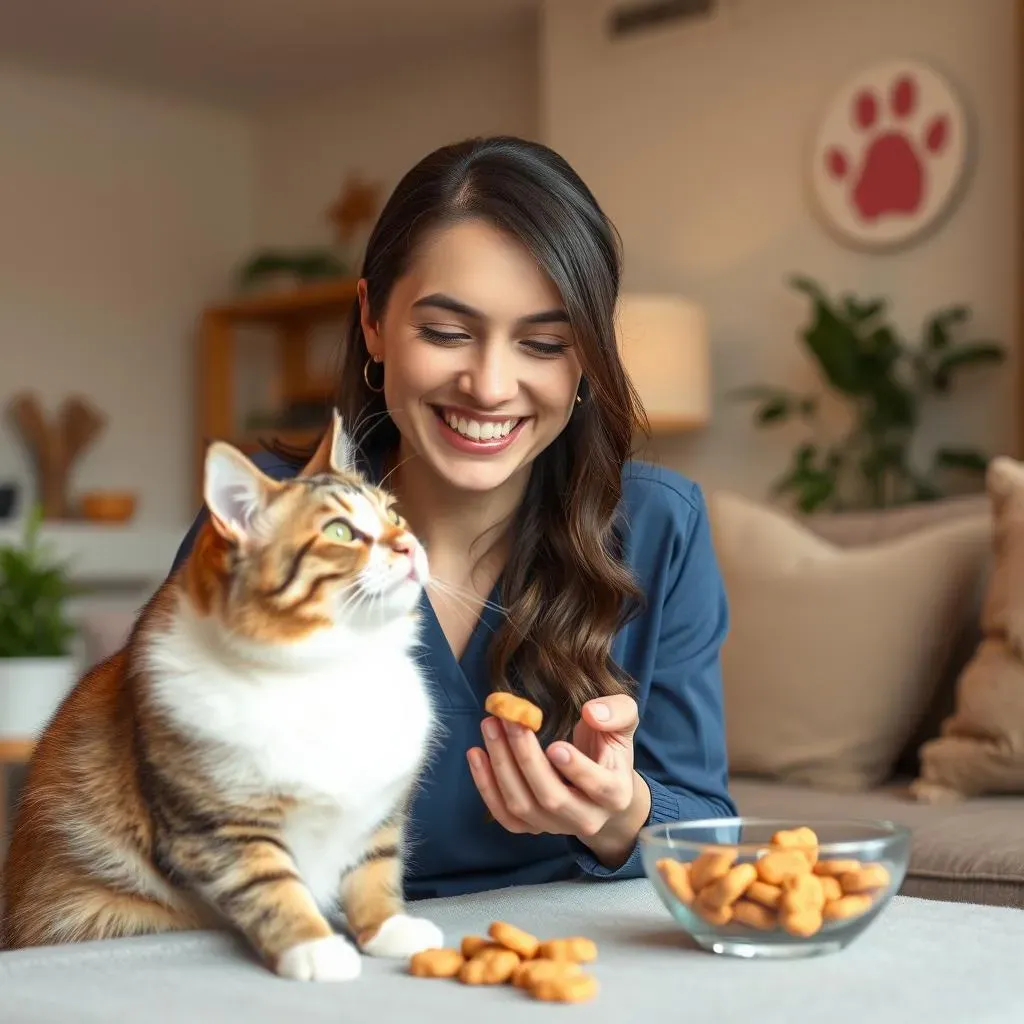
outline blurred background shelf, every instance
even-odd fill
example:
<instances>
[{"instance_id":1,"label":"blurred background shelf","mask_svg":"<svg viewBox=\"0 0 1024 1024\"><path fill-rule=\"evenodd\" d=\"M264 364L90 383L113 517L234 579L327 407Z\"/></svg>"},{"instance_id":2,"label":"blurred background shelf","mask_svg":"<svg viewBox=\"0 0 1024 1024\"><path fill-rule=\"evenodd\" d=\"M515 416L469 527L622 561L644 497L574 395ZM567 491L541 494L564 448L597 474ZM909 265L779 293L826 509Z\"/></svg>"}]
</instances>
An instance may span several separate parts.
<instances>
[{"instance_id":1,"label":"blurred background shelf","mask_svg":"<svg viewBox=\"0 0 1024 1024\"><path fill-rule=\"evenodd\" d=\"M301 285L285 290L254 293L208 307L202 316L197 346L196 373L197 417L195 433L194 498L200 503L203 459L209 442L216 439L228 440L249 455L261 449L260 441L275 439L302 446L317 438L322 424L326 423L334 382L314 372L310 355L315 332L326 325L337 324L337 339L342 337L341 328L357 297L357 281L353 278L341 278ZM296 429L293 425L246 427L238 394L239 366L245 359L247 333L254 329L273 334L273 366L268 383L274 409L284 417L297 406L315 410L315 424Z\"/></svg>"},{"instance_id":2,"label":"blurred background shelf","mask_svg":"<svg viewBox=\"0 0 1024 1024\"><path fill-rule=\"evenodd\" d=\"M44 522L38 536L55 559L68 563L69 573L76 586L92 591L151 591L167 574L188 526L159 526L139 524L100 524L84 521ZM21 520L0 522L0 545L22 543L24 526Z\"/></svg>"}]
</instances>

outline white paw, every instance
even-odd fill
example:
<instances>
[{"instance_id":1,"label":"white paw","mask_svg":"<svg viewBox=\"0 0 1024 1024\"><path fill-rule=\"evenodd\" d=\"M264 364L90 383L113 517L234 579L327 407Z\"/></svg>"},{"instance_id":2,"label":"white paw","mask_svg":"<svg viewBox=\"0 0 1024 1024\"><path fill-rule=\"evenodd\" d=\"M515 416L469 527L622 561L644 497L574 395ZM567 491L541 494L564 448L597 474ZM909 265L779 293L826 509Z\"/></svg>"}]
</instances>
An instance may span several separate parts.
<instances>
[{"instance_id":1,"label":"white paw","mask_svg":"<svg viewBox=\"0 0 1024 1024\"><path fill-rule=\"evenodd\" d=\"M286 950L278 959L276 972L283 977L303 981L349 981L359 976L361 969L361 958L359 953L349 941L339 934L300 943Z\"/></svg>"},{"instance_id":2,"label":"white paw","mask_svg":"<svg viewBox=\"0 0 1024 1024\"><path fill-rule=\"evenodd\" d=\"M366 954L377 957L405 958L425 949L442 947L445 939L440 928L429 920L411 917L404 914L396 914L386 920L373 938L364 944L363 949Z\"/></svg>"}]
</instances>

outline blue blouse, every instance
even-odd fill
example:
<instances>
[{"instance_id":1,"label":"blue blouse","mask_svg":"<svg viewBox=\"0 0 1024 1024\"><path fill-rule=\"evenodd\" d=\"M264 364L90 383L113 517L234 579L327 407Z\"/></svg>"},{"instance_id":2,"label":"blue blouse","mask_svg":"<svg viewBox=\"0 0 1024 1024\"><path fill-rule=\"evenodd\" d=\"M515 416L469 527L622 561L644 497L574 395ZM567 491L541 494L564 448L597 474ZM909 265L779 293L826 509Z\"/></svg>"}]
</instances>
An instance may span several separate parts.
<instances>
[{"instance_id":1,"label":"blue blouse","mask_svg":"<svg viewBox=\"0 0 1024 1024\"><path fill-rule=\"evenodd\" d=\"M720 649L728 630L728 606L712 543L707 510L700 487L672 471L639 461L624 466L620 517L625 559L646 596L645 606L614 638L611 657L635 680L640 723L634 737L634 767L650 787L652 803L648 824L735 815L736 810L729 793L720 671ZM409 900L586 876L613 879L640 877L643 871L637 847L617 870L606 869L576 837L512 834L490 819L466 763L466 750L483 742L480 731L489 684L487 642L500 624L500 611L484 608L461 659L456 660L425 593L421 601L424 629L424 665L446 741L433 757L411 808L411 828L405 887ZM265 452L254 459L268 475L280 480L296 474L297 468ZM175 556L174 569L184 560L205 513L200 513Z\"/></svg>"}]
</instances>

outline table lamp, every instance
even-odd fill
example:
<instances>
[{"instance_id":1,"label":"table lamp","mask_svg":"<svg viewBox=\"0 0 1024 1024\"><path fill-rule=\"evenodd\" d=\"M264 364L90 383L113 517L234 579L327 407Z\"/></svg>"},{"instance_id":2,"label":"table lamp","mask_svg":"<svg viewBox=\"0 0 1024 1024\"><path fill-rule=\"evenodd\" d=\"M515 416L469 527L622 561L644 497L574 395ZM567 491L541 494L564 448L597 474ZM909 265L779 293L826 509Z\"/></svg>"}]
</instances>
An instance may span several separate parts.
<instances>
[{"instance_id":1,"label":"table lamp","mask_svg":"<svg viewBox=\"0 0 1024 1024\"><path fill-rule=\"evenodd\" d=\"M620 352L627 371L642 400L653 433L679 433L702 428L710 419L710 371L706 317L701 307L681 297L667 294L626 293L621 295L616 313L616 333Z\"/></svg>"}]
</instances>

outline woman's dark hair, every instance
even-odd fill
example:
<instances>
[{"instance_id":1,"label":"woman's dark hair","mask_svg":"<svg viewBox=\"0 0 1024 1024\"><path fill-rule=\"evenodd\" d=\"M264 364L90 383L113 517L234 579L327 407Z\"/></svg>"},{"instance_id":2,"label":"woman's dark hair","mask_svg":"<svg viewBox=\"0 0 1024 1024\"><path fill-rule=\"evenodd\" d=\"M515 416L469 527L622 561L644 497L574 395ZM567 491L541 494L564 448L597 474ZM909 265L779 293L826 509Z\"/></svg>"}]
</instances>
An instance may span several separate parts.
<instances>
[{"instance_id":1,"label":"woman's dark hair","mask_svg":"<svg viewBox=\"0 0 1024 1024\"><path fill-rule=\"evenodd\" d=\"M396 281L407 271L417 246L427 233L461 220L479 218L517 239L536 259L562 296L583 370L582 398L564 431L535 460L523 500L510 528L515 539L501 577L501 600L508 618L493 638L490 650L493 688L520 691L545 712L544 739L570 736L583 704L596 697L630 691L632 682L609 657L613 637L642 596L621 557L621 539L615 524L624 462L630 457L635 430L647 428L641 403L620 362L613 319L620 281L621 255L620 239L588 188L564 159L544 145L514 137L503 136L468 140L443 147L426 156L403 177L389 198L369 238L362 271L372 318L381 319ZM387 413L383 394L369 390L363 375L368 354L356 302L348 320L336 403L345 425L368 424L376 445L396 445L400 435Z\"/></svg>"}]
</instances>

